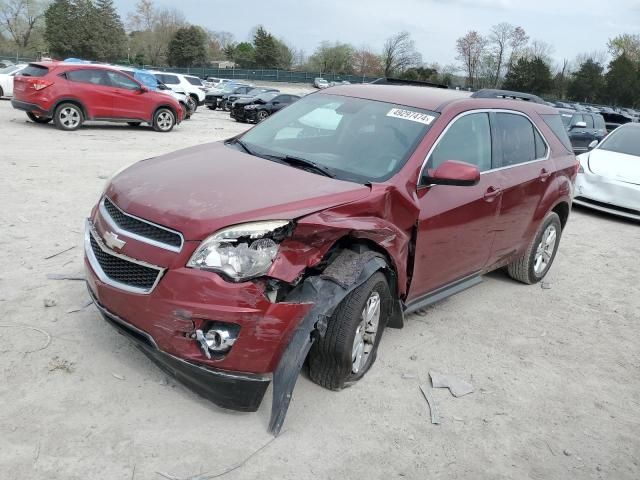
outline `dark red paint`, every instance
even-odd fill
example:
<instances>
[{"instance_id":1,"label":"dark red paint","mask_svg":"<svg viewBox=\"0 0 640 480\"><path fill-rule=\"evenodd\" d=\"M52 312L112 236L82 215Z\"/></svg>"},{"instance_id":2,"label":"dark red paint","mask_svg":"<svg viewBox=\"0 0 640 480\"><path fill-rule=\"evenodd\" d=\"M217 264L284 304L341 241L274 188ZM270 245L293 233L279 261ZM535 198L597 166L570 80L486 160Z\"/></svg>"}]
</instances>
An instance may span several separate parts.
<instances>
[{"instance_id":1,"label":"dark red paint","mask_svg":"<svg viewBox=\"0 0 640 480\"><path fill-rule=\"evenodd\" d=\"M365 186L324 177L245 154L219 143L207 144L137 163L113 179L106 193L125 212L182 232L186 241L181 253L175 254L129 239L121 253L168 268L167 272L151 295L129 294L99 282L87 262L88 282L101 306L151 335L161 350L190 361L231 371L261 373L272 372L292 332L311 305L286 302L271 303L265 295L263 279L234 284L213 273L184 267L201 240L219 229L239 223L260 220L296 220L293 233L280 243L279 253L266 277L292 285L310 268L318 264L338 241L364 242L386 255L397 277L397 296L406 303L464 276L501 266L521 255L544 215L561 203L570 208L572 183L576 175L575 160L541 119L540 114L555 113L545 106L506 100L472 99L465 93L429 88L368 86L336 87L325 93L369 98L436 111L441 113L400 172L386 182ZM449 122L460 113L477 109L506 109L526 113L543 133L552 148L547 160L482 173L474 186L416 186L427 153ZM205 320L219 320L239 324L241 336L226 357L207 360L198 346L188 335ZM472 178L467 166L453 165L447 174ZM90 216L101 236L106 228L96 208Z\"/></svg>"}]
</instances>

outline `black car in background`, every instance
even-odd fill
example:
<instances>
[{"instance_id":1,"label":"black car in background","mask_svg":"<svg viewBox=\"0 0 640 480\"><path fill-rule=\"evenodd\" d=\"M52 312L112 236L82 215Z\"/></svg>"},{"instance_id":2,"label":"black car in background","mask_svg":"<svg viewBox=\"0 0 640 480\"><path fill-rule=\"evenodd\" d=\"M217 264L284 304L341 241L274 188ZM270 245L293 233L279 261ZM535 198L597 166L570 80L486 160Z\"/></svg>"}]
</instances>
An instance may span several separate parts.
<instances>
[{"instance_id":1,"label":"black car in background","mask_svg":"<svg viewBox=\"0 0 640 480\"><path fill-rule=\"evenodd\" d=\"M255 87L252 85L241 83L226 83L220 88L216 88L208 92L205 97L205 105L210 109L215 110L219 105L224 95L243 92L246 93Z\"/></svg>"},{"instance_id":2,"label":"black car in background","mask_svg":"<svg viewBox=\"0 0 640 480\"><path fill-rule=\"evenodd\" d=\"M239 99L232 105L230 116L239 122L248 122L257 123L265 119L272 114L291 104L300 99L298 95L282 94L274 92L267 92L259 95L253 98Z\"/></svg>"},{"instance_id":3,"label":"black car in background","mask_svg":"<svg viewBox=\"0 0 640 480\"><path fill-rule=\"evenodd\" d=\"M251 91L255 89L255 87L251 85L241 85L236 87L227 92L223 93L218 103L218 107L226 111L229 111L231 107L231 103L229 101L230 96L247 95Z\"/></svg>"},{"instance_id":4,"label":"black car in background","mask_svg":"<svg viewBox=\"0 0 640 480\"><path fill-rule=\"evenodd\" d=\"M579 111L564 109L558 109L570 139L574 153L578 154L586 152L590 150L589 145L595 140L599 143L607 134L607 130L603 116L599 114L585 111Z\"/></svg>"},{"instance_id":5,"label":"black car in background","mask_svg":"<svg viewBox=\"0 0 640 480\"><path fill-rule=\"evenodd\" d=\"M256 87L251 90L245 94L233 93L235 94L229 94L227 98L222 98L220 107L229 111L234 102L240 99L244 99L253 98L263 93L270 93L268 92L278 93L281 91L275 88L263 87Z\"/></svg>"}]
</instances>

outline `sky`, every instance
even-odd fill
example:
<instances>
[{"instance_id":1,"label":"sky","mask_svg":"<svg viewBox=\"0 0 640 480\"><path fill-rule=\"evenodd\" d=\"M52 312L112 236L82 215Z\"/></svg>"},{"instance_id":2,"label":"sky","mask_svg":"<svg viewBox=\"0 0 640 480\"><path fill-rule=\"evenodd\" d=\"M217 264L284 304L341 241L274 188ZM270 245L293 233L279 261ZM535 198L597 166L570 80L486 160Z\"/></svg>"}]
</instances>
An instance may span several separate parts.
<instances>
[{"instance_id":1,"label":"sky","mask_svg":"<svg viewBox=\"0 0 640 480\"><path fill-rule=\"evenodd\" d=\"M352 44L357 47L364 46L380 51L386 38L402 30L409 31L425 63L437 62L442 65L456 64L455 41L469 30L476 30L486 35L492 26L503 21L523 27L532 39L542 40L554 46L553 57L558 64L565 58L572 60L580 53L606 50L607 39L622 33L640 33L640 0L266 0L243 0L237 4L234 0L154 0L157 6L181 9L189 22L213 30L231 32L237 41L246 41L251 27L260 24L277 37L285 39L288 44L310 55L322 40L338 41ZM134 8L136 0L114 0L124 20Z\"/></svg>"}]
</instances>

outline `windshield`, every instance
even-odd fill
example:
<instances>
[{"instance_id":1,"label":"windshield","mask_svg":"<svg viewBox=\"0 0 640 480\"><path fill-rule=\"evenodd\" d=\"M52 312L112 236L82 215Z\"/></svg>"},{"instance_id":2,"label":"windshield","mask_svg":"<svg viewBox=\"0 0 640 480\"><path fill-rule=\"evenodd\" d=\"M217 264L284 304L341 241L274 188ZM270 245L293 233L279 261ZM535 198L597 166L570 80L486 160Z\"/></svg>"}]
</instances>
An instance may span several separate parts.
<instances>
[{"instance_id":1,"label":"windshield","mask_svg":"<svg viewBox=\"0 0 640 480\"><path fill-rule=\"evenodd\" d=\"M602 150L636 156L640 157L640 128L636 127L620 127L607 136L598 148Z\"/></svg>"},{"instance_id":2,"label":"windshield","mask_svg":"<svg viewBox=\"0 0 640 480\"><path fill-rule=\"evenodd\" d=\"M241 140L256 156L296 157L316 164L330 171L337 178L361 183L378 182L390 179L403 165L439 114L415 108L370 100L332 95L312 94L282 110L268 120L257 125L242 136Z\"/></svg>"}]
</instances>

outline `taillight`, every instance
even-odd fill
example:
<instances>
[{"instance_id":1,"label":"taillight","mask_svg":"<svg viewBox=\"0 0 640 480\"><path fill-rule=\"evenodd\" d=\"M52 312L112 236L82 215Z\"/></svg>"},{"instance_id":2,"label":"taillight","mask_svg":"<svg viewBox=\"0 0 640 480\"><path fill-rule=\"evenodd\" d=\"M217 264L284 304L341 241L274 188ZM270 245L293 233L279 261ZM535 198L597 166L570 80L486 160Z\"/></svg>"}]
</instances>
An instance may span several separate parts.
<instances>
[{"instance_id":1,"label":"taillight","mask_svg":"<svg viewBox=\"0 0 640 480\"><path fill-rule=\"evenodd\" d=\"M39 78L28 78L27 81L31 88L35 90L36 91L40 91L54 84L53 83L52 81L51 81Z\"/></svg>"}]
</instances>

